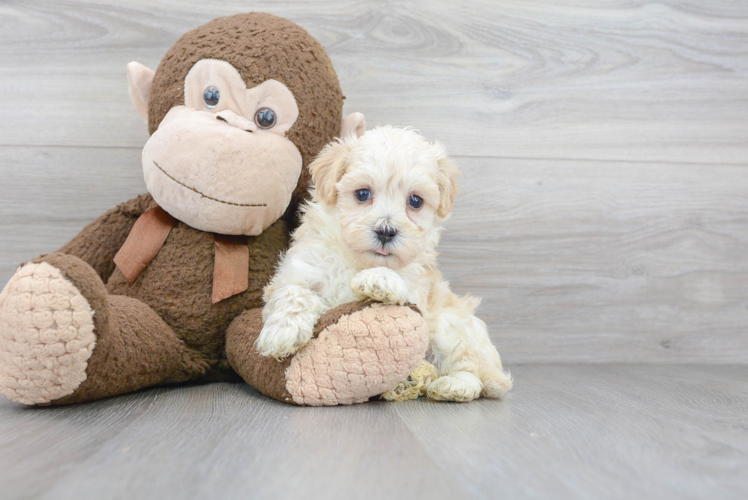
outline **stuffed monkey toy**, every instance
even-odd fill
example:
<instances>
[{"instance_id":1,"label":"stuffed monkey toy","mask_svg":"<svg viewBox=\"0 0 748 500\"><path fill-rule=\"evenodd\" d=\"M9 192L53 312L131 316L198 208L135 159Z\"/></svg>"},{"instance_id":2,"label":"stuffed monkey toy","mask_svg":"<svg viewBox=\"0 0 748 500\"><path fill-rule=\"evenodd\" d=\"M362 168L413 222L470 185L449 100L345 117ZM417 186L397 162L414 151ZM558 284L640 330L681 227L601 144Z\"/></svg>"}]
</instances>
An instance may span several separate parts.
<instances>
[{"instance_id":1,"label":"stuffed monkey toy","mask_svg":"<svg viewBox=\"0 0 748 500\"><path fill-rule=\"evenodd\" d=\"M298 206L310 186L307 166L327 142L342 134L363 133L363 115L356 113L342 120L343 96L331 61L318 41L291 21L267 14L249 13L216 19L182 36L167 53L155 72L135 62L128 65L129 92L137 110L147 122L151 136L143 149L142 164L148 192L103 214L60 249L22 264L0 294L0 392L15 402L31 405L59 405L91 401L162 384L243 380L267 396L298 405L332 405L362 402L398 385L423 360L428 338L425 322L415 307L350 302L321 317L313 339L295 355L280 361L259 356L253 343L262 329L262 292L291 236Z\"/></svg>"}]
</instances>

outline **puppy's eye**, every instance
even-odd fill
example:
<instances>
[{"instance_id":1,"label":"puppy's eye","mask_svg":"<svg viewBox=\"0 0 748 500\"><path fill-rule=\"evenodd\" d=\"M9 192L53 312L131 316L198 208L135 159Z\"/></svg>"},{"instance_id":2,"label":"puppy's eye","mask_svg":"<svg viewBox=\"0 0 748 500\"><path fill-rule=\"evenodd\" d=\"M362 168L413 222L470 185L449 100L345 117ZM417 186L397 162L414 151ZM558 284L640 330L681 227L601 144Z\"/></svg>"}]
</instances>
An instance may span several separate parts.
<instances>
[{"instance_id":1,"label":"puppy's eye","mask_svg":"<svg viewBox=\"0 0 748 500\"><path fill-rule=\"evenodd\" d=\"M364 202L370 199L371 195L371 193L369 189L360 189L355 191L355 195L356 199L360 202Z\"/></svg>"},{"instance_id":2,"label":"puppy's eye","mask_svg":"<svg viewBox=\"0 0 748 500\"><path fill-rule=\"evenodd\" d=\"M416 209L420 208L423 204L423 200L420 196L413 194L409 197L408 201L408 205L414 209Z\"/></svg>"},{"instance_id":3,"label":"puppy's eye","mask_svg":"<svg viewBox=\"0 0 748 500\"><path fill-rule=\"evenodd\" d=\"M276 114L272 109L268 108L261 108L256 112L255 119L255 124L262 129L267 129L271 128L275 125L276 121Z\"/></svg>"},{"instance_id":4,"label":"puppy's eye","mask_svg":"<svg viewBox=\"0 0 748 500\"><path fill-rule=\"evenodd\" d=\"M220 100L220 93L218 89L213 86L209 86L204 90L203 98L205 103L208 108L215 108Z\"/></svg>"}]
</instances>

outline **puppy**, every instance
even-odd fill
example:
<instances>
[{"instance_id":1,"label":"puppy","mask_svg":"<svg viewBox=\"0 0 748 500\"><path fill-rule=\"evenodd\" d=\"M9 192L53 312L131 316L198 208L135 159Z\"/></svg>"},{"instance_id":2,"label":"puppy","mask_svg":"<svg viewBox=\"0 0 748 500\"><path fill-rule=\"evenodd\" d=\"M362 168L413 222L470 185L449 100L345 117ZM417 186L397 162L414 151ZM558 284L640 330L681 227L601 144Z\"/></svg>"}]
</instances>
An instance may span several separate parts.
<instances>
[{"instance_id":1,"label":"puppy","mask_svg":"<svg viewBox=\"0 0 748 500\"><path fill-rule=\"evenodd\" d=\"M435 400L469 401L482 396L499 398L512 387L511 376L503 371L499 355L489 338L485 323L473 315L480 299L453 295L437 267L437 247L443 222L449 215L457 190L456 177L460 174L439 143L431 144L413 130L384 126L368 131L360 137L352 135L327 145L309 167L314 183L311 201L302 210L302 223L294 233L291 247L281 260L276 274L264 291L263 328L256 344L260 354L281 359L297 351L311 339L315 323L326 311L348 302L368 299L394 304L415 303L422 312L430 331L428 359L409 379L382 396L392 400L410 399L422 393Z\"/></svg>"}]
</instances>

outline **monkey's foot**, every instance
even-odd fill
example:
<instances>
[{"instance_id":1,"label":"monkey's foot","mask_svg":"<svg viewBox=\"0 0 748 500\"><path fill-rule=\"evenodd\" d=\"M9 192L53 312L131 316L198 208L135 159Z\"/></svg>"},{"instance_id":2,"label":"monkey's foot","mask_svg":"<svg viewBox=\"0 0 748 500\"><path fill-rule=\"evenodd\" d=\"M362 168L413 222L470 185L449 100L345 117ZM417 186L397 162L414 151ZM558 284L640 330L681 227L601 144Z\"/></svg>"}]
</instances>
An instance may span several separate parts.
<instances>
[{"instance_id":1,"label":"monkey's foot","mask_svg":"<svg viewBox=\"0 0 748 500\"><path fill-rule=\"evenodd\" d=\"M427 386L439 376L436 369L432 364L424 360L408 377L407 379L401 382L394 388L382 394L381 398L391 402L411 400L426 395Z\"/></svg>"},{"instance_id":2,"label":"monkey's foot","mask_svg":"<svg viewBox=\"0 0 748 500\"><path fill-rule=\"evenodd\" d=\"M281 361L259 355L254 346L254 341L259 335L262 328L261 309L248 310L233 322L226 333L226 350L229 363L249 384L264 394L284 402L301 405L320 406L361 403L391 388L408 376L423 361L428 342L428 328L420 312L409 306L386 305L379 303L355 302L339 306L322 316L315 327L314 338L296 354Z\"/></svg>"},{"instance_id":3,"label":"monkey's foot","mask_svg":"<svg viewBox=\"0 0 748 500\"><path fill-rule=\"evenodd\" d=\"M15 402L29 405L46 403L71 394L86 378L87 362L91 355L96 341L92 307L78 289L60 270L46 262L27 264L19 268L0 294L0 392Z\"/></svg>"}]
</instances>

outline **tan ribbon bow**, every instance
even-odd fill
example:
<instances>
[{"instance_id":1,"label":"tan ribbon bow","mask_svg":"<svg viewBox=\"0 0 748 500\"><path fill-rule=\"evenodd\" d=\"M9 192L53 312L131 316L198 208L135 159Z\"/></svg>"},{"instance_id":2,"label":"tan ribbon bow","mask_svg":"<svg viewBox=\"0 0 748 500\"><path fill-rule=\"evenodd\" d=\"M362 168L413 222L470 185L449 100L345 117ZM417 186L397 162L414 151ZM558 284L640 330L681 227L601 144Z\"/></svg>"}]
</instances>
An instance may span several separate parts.
<instances>
[{"instance_id":1,"label":"tan ribbon bow","mask_svg":"<svg viewBox=\"0 0 748 500\"><path fill-rule=\"evenodd\" d=\"M131 286L156 256L166 240L177 221L160 207L154 207L141 215L134 225L125 242L114 258L115 263L125 276ZM231 236L214 234L215 259L212 294L212 304L225 299L248 289L249 253L246 236Z\"/></svg>"}]
</instances>

